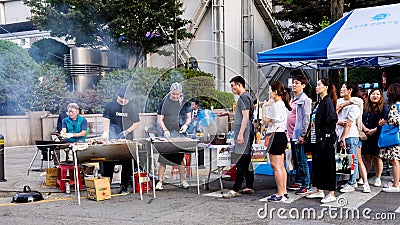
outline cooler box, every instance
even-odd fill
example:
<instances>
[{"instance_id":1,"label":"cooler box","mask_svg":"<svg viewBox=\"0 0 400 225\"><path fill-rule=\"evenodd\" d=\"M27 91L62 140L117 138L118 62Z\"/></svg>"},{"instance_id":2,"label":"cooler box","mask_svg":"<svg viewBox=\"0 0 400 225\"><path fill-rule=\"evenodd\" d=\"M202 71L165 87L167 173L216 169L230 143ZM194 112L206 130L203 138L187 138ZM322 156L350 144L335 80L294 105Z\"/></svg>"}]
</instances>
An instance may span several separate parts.
<instances>
[{"instance_id":1,"label":"cooler box","mask_svg":"<svg viewBox=\"0 0 400 225\"><path fill-rule=\"evenodd\" d=\"M107 199L111 199L111 195L110 180L108 177L103 177L99 178L95 177L96 178L86 178L85 180L85 184L87 188L87 198L90 199L97 201L105 200Z\"/></svg>"}]
</instances>

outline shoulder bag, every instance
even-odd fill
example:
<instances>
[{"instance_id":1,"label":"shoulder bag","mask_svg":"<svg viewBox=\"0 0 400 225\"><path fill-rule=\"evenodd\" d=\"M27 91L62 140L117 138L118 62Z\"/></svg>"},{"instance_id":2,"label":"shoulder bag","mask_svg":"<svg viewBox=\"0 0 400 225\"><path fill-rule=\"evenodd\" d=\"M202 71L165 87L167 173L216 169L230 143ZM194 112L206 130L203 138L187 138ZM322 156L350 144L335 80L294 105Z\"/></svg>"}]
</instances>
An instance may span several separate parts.
<instances>
[{"instance_id":1,"label":"shoulder bag","mask_svg":"<svg viewBox=\"0 0 400 225\"><path fill-rule=\"evenodd\" d=\"M382 127L379 137L378 142L378 147L381 148L387 148L395 146L400 145L400 139L399 126L391 125L387 123L385 123ZM398 109L398 105L396 104L397 109Z\"/></svg>"}]
</instances>

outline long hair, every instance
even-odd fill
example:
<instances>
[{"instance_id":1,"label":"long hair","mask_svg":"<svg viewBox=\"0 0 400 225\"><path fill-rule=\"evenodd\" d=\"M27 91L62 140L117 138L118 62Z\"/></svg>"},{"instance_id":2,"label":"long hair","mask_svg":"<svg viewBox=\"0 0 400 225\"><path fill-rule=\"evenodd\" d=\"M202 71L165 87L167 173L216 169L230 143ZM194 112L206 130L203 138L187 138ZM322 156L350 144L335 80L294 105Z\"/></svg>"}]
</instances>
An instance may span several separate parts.
<instances>
[{"instance_id":1,"label":"long hair","mask_svg":"<svg viewBox=\"0 0 400 225\"><path fill-rule=\"evenodd\" d=\"M284 103L286 107L290 112L292 109L290 105L290 96L288 92L286 90L285 86L279 81L272 81L270 84L271 89L272 91L276 91L278 96L281 96Z\"/></svg>"},{"instance_id":2,"label":"long hair","mask_svg":"<svg viewBox=\"0 0 400 225\"><path fill-rule=\"evenodd\" d=\"M360 88L359 90L358 84L357 82L350 80L349 80L344 83L345 84L347 89L352 89L351 96L352 97L357 97L362 98Z\"/></svg>"},{"instance_id":3,"label":"long hair","mask_svg":"<svg viewBox=\"0 0 400 225\"><path fill-rule=\"evenodd\" d=\"M387 94L388 102L390 105L396 103L398 101L400 101L400 84L398 83L393 83L388 87Z\"/></svg>"},{"instance_id":4,"label":"long hair","mask_svg":"<svg viewBox=\"0 0 400 225\"><path fill-rule=\"evenodd\" d=\"M336 107L337 103L337 94L336 87L332 84L331 83L329 78L321 78L320 80L324 85L328 87L328 90L327 91L329 96L332 100L335 107Z\"/></svg>"},{"instance_id":5,"label":"long hair","mask_svg":"<svg viewBox=\"0 0 400 225\"><path fill-rule=\"evenodd\" d=\"M383 97L383 93L381 89L377 88L376 88L374 89L373 89L369 92L366 103L365 104L364 110L367 112L372 112L376 114L380 114L382 112L384 104L385 104ZM374 91L378 91L379 92L381 97L377 103L372 102L370 98L370 97Z\"/></svg>"}]
</instances>

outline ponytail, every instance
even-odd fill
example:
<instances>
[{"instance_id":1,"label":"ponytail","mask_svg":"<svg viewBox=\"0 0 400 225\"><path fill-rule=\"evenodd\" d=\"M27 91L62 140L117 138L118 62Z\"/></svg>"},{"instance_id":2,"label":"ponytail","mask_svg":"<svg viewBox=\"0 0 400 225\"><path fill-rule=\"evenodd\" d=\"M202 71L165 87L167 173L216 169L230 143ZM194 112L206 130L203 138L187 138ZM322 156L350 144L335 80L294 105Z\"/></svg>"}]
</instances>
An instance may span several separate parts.
<instances>
[{"instance_id":1,"label":"ponytail","mask_svg":"<svg viewBox=\"0 0 400 225\"><path fill-rule=\"evenodd\" d=\"M290 105L290 97L289 93L285 91L283 97L282 95L282 99L286 107L290 112L292 109Z\"/></svg>"},{"instance_id":2,"label":"ponytail","mask_svg":"<svg viewBox=\"0 0 400 225\"><path fill-rule=\"evenodd\" d=\"M271 90L273 91L277 91L277 95L281 97L284 103L286 108L290 111L292 110L291 106L290 105L290 96L284 85L279 81L272 81L270 84Z\"/></svg>"},{"instance_id":3,"label":"ponytail","mask_svg":"<svg viewBox=\"0 0 400 225\"><path fill-rule=\"evenodd\" d=\"M335 86L331 84L328 89L328 94L332 100L334 104L334 105L336 109L337 101L337 93L336 88Z\"/></svg>"}]
</instances>

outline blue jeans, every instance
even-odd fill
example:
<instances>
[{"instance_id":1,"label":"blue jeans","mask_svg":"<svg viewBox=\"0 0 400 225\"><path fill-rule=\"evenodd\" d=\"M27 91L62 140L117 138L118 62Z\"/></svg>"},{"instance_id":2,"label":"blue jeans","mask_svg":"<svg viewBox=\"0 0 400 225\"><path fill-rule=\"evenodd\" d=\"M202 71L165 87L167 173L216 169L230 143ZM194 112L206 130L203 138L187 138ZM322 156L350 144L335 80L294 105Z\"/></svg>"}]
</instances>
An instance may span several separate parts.
<instances>
[{"instance_id":1,"label":"blue jeans","mask_svg":"<svg viewBox=\"0 0 400 225\"><path fill-rule=\"evenodd\" d=\"M347 148L349 154L354 154L354 173L350 175L350 178L348 182L351 186L354 186L358 173L358 160L357 153L358 149L359 139L358 137L350 137L345 139L346 146L346 150Z\"/></svg>"},{"instance_id":2,"label":"blue jeans","mask_svg":"<svg viewBox=\"0 0 400 225\"><path fill-rule=\"evenodd\" d=\"M304 145L300 144L294 144L295 152L296 153L297 165L296 174L298 174L298 178L300 179L302 187L305 187L309 188L310 186L310 174L307 159L307 157L304 151Z\"/></svg>"}]
</instances>

